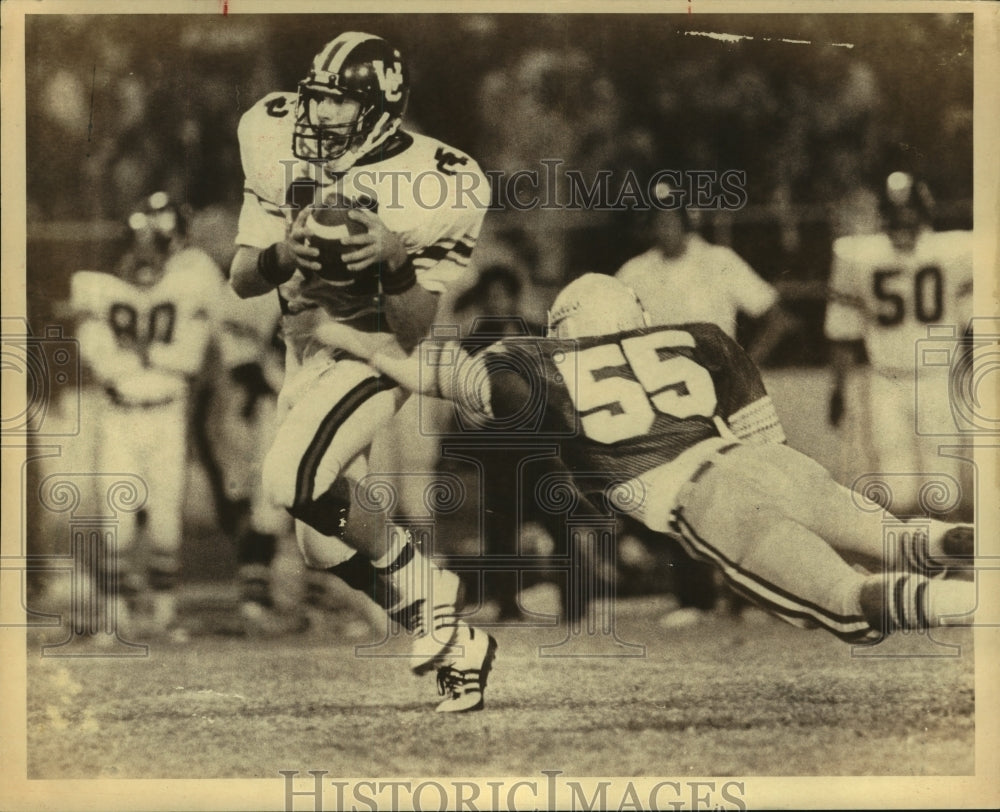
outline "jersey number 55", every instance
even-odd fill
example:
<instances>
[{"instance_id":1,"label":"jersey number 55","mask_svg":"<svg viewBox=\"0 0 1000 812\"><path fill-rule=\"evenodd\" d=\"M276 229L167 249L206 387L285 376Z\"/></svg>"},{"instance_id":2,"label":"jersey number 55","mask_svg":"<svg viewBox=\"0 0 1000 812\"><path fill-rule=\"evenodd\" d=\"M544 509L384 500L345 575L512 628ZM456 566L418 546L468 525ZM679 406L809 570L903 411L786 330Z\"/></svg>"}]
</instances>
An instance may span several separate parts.
<instances>
[{"instance_id":1,"label":"jersey number 55","mask_svg":"<svg viewBox=\"0 0 1000 812\"><path fill-rule=\"evenodd\" d=\"M580 425L586 436L597 442L610 444L641 436L650 431L658 413L680 419L697 416L712 418L717 404L715 388L709 372L688 357L669 352L681 348L694 348L695 342L691 335L682 331L663 331L650 334L631 337L621 341L556 355L553 360L564 380L570 397L580 416ZM626 370L631 370L632 377L626 376Z\"/></svg>"}]
</instances>

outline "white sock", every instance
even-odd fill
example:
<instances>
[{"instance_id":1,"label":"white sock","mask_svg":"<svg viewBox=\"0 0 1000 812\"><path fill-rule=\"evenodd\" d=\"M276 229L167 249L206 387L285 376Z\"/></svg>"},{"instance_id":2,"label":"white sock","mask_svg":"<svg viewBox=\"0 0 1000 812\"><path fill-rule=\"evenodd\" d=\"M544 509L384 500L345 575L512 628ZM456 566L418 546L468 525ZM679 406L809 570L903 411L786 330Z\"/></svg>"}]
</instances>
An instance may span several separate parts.
<instances>
[{"instance_id":1,"label":"white sock","mask_svg":"<svg viewBox=\"0 0 1000 812\"><path fill-rule=\"evenodd\" d=\"M929 582L926 595L928 617L932 625L945 626L968 626L972 624L977 603L977 591L974 583L965 581L949 580L934 580Z\"/></svg>"},{"instance_id":2,"label":"white sock","mask_svg":"<svg viewBox=\"0 0 1000 812\"><path fill-rule=\"evenodd\" d=\"M977 599L975 586L972 582L931 579L916 573L897 574L885 584L886 611L890 628L901 630L920 630L944 626L967 625L971 623Z\"/></svg>"},{"instance_id":3,"label":"white sock","mask_svg":"<svg viewBox=\"0 0 1000 812\"><path fill-rule=\"evenodd\" d=\"M967 559L950 557L945 549L944 539L948 531L960 525L930 519L925 521L915 521L911 523L912 528L898 531L898 549L899 560L890 562L890 569L901 568L911 572L933 574L939 567L960 563Z\"/></svg>"},{"instance_id":4,"label":"white sock","mask_svg":"<svg viewBox=\"0 0 1000 812\"><path fill-rule=\"evenodd\" d=\"M386 555L373 562L373 566L383 572L389 579L398 597L397 603L387 609L390 618L411 631L427 631L442 626L453 626L458 589L458 576L440 568L421 553L408 531L390 525L391 534Z\"/></svg>"}]
</instances>

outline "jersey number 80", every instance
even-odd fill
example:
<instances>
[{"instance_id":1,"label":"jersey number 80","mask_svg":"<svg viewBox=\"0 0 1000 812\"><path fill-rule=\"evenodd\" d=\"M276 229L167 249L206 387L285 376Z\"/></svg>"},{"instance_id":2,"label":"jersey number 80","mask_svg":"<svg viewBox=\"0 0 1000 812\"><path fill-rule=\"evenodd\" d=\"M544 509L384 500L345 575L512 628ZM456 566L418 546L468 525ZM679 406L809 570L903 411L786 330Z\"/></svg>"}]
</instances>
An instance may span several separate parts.
<instances>
[{"instance_id":1,"label":"jersey number 80","mask_svg":"<svg viewBox=\"0 0 1000 812\"><path fill-rule=\"evenodd\" d=\"M660 351L695 346L694 337L682 331L662 331L628 338L621 341L556 355L553 360L564 380L571 399L580 416L580 425L587 437L597 442L610 444L644 435L650 431L658 413L681 419L697 416L712 418L718 403L710 373L688 357L679 355L662 355ZM624 376L625 369L630 369L635 379Z\"/></svg>"}]
</instances>

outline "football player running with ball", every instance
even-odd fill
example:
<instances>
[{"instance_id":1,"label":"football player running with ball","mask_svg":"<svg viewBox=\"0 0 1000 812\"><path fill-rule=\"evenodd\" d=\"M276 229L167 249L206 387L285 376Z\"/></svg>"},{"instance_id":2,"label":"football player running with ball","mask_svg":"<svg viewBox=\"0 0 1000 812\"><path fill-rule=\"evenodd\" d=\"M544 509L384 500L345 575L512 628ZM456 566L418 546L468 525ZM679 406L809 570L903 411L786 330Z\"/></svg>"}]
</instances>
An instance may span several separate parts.
<instances>
[{"instance_id":1,"label":"football player running with ball","mask_svg":"<svg viewBox=\"0 0 1000 812\"><path fill-rule=\"evenodd\" d=\"M587 491L597 488L615 505L625 505L623 495L635 494L627 510L654 532L675 532L691 555L714 563L732 587L795 626L824 628L847 642L875 642L888 632L969 623L977 601L975 583L947 576L972 567L973 528L934 521L889 535L883 532L887 516L877 505L837 484L821 466L785 444L783 430L757 370L741 348L715 325L700 323L652 327L633 291L611 277L588 273L568 285L552 304L547 339L505 339L477 356L461 356L457 347L432 339L407 360L366 337L363 342L335 326L321 330L317 338L365 357L404 385L456 400L463 408L510 428L519 418L538 422L546 429L574 435L562 445L567 472L586 472ZM458 362L442 367L442 352L451 352ZM867 575L848 561L875 569ZM605 482L595 482L594 472L604 472Z\"/></svg>"},{"instance_id":2,"label":"football player running with ball","mask_svg":"<svg viewBox=\"0 0 1000 812\"><path fill-rule=\"evenodd\" d=\"M238 130L246 186L231 274L231 286L242 298L278 294L287 349L285 378L278 400L276 437L262 467L265 491L295 518L297 538L307 566L330 571L381 603L391 618L415 634L411 667L419 675L436 669L444 698L437 710L446 712L478 710L496 646L494 639L458 620L459 579L423 556L406 532L384 515L351 507L353 486L368 472L372 440L395 414L405 395L400 388L366 363L326 348L312 337L324 323L340 323L361 334L393 333L402 347L410 347L430 329L440 293L465 273L489 200L488 181L471 158L436 140L400 129L409 93L408 69L399 51L378 36L349 31L332 40L317 54L297 93L271 93L244 114Z\"/></svg>"}]
</instances>

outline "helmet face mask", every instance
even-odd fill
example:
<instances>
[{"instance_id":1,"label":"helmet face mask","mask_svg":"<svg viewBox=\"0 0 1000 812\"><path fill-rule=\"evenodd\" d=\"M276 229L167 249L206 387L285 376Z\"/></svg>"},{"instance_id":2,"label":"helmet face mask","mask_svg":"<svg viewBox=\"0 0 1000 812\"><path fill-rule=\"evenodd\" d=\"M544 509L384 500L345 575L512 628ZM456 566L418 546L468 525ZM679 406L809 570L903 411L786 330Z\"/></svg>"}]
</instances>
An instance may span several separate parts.
<instances>
[{"instance_id":1,"label":"helmet face mask","mask_svg":"<svg viewBox=\"0 0 1000 812\"><path fill-rule=\"evenodd\" d=\"M924 227L924 221L913 209L903 209L888 219L887 232L892 245L899 251L908 252L913 250L916 244L918 236Z\"/></svg>"},{"instance_id":2,"label":"helmet face mask","mask_svg":"<svg viewBox=\"0 0 1000 812\"><path fill-rule=\"evenodd\" d=\"M396 132L404 115L409 92L408 77L400 52L378 36L348 31L332 41L314 58L309 74L299 85L293 141L293 154L301 160L323 163L328 172L344 172L364 156L384 143ZM328 123L322 121L318 111L325 99L357 102L357 110L351 119Z\"/></svg>"},{"instance_id":3,"label":"helmet face mask","mask_svg":"<svg viewBox=\"0 0 1000 812\"><path fill-rule=\"evenodd\" d=\"M323 123L319 110L325 99L338 99L346 109L348 97L303 84L299 87L299 98L293 148L295 156L304 160L328 162L337 160L360 145L359 133L363 130L364 123L361 109L359 104L349 120L333 124Z\"/></svg>"},{"instance_id":4,"label":"helmet face mask","mask_svg":"<svg viewBox=\"0 0 1000 812\"><path fill-rule=\"evenodd\" d=\"M127 219L134 254L150 266L156 267L161 266L173 247L185 237L187 224L182 208L172 201L168 194L159 190L148 196Z\"/></svg>"}]
</instances>

